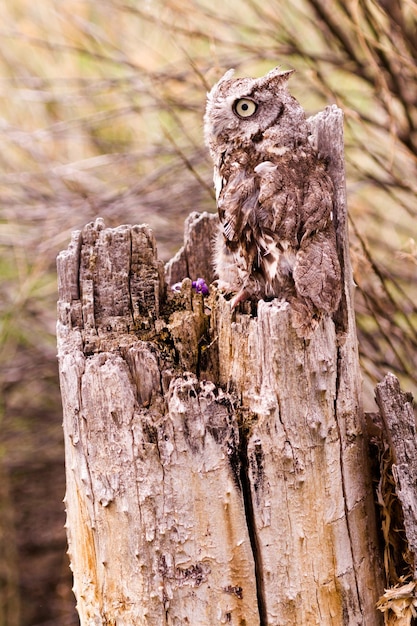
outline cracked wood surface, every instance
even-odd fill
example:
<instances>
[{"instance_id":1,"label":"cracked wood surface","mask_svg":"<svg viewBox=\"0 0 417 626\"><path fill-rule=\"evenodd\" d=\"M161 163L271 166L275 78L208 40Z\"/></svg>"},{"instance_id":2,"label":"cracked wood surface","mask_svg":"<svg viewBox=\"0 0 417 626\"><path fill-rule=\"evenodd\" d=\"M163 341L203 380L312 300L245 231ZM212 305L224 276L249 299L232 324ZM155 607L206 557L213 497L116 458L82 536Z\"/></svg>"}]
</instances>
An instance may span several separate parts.
<instances>
[{"instance_id":1,"label":"cracked wood surface","mask_svg":"<svg viewBox=\"0 0 417 626\"><path fill-rule=\"evenodd\" d=\"M298 338L290 325L288 305L277 300L231 314L229 301L212 285L208 299L192 291L191 280L185 280L179 294L167 288L152 232L145 226L124 226L108 230L100 219L74 234L70 247L59 255L58 352L64 414L67 478L67 528L76 599L82 626L103 624L160 626L164 624L273 626L294 625L378 625L382 618L375 608L382 584L360 398L360 381L351 291L352 280L347 245L341 112L333 107L312 119L311 128L320 151L330 157L330 170L336 188L335 205L339 247L344 275L344 298L335 319L325 318L308 343ZM208 246L216 225L216 216L192 214L187 222L185 246L166 267L167 281L176 282L185 275L212 278Z\"/></svg>"}]
</instances>

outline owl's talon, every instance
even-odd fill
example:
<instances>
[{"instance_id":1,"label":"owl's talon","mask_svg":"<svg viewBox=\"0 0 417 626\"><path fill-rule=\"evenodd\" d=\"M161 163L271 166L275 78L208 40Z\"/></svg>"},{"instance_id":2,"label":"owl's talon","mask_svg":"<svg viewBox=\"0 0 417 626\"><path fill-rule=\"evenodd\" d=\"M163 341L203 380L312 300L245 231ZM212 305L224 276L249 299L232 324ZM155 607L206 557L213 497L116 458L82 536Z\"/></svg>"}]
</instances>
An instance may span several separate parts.
<instances>
[{"instance_id":1,"label":"owl's talon","mask_svg":"<svg viewBox=\"0 0 417 626\"><path fill-rule=\"evenodd\" d=\"M248 293L243 289L242 289L234 296L230 302L230 305L232 310L236 308L239 303L244 302L248 299Z\"/></svg>"}]
</instances>

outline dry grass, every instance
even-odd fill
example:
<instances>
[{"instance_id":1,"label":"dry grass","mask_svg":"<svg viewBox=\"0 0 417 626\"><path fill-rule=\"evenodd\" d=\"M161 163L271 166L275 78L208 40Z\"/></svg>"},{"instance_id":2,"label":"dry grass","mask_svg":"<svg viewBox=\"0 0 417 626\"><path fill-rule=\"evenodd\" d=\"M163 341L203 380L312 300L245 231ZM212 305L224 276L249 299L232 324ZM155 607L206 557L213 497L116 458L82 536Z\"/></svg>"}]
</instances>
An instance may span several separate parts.
<instances>
[{"instance_id":1,"label":"dry grass","mask_svg":"<svg viewBox=\"0 0 417 626\"><path fill-rule=\"evenodd\" d=\"M336 0L330 5L319 0L274 0L266 4L255 0L227 3L216 0L102 0L44 0L40 3L21 0L0 3L0 132L2 136L0 187L1 304L0 309L0 369L4 442L2 452L7 466L29 462L35 437L30 425L48 410L58 418L51 439L60 443L60 412L55 363L55 254L67 245L71 231L100 215L109 224L148 222L156 231L161 257L168 259L181 243L183 218L192 210L215 210L211 186L211 168L202 138L202 119L206 90L224 70L234 66L240 74L260 74L276 65L297 68L291 90L310 114L334 101L344 109L346 122L346 156L353 264L357 289L358 334L368 402L374 385L388 370L395 372L406 389L417 392L417 246L416 242L417 76L417 3L413 0Z\"/></svg>"}]
</instances>

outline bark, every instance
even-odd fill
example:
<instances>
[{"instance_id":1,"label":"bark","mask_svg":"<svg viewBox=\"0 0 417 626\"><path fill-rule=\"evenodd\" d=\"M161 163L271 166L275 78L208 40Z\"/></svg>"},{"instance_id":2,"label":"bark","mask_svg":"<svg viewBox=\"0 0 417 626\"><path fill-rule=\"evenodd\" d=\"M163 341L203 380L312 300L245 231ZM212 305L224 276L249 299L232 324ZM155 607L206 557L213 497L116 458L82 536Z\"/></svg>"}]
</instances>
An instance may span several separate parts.
<instances>
[{"instance_id":1,"label":"bark","mask_svg":"<svg viewBox=\"0 0 417 626\"><path fill-rule=\"evenodd\" d=\"M299 339L290 325L288 304L274 300L233 314L225 297L212 285L208 299L194 291L188 278L178 294L167 288L151 231L145 225L106 229L101 219L74 234L69 249L59 255L58 351L64 414L67 475L67 529L77 605L82 625L236 624L251 626L312 625L377 625L383 618L374 606L382 590L382 570L378 556L373 500L360 395L360 380L352 299L352 279L348 253L341 112L334 106L311 120L312 133L321 153L328 156L335 189L335 218L345 286L341 306L334 319L324 318L309 342ZM217 217L194 214L187 221L185 246L166 268L168 280L174 283L186 276L212 278L209 249Z\"/></svg>"},{"instance_id":2,"label":"bark","mask_svg":"<svg viewBox=\"0 0 417 626\"><path fill-rule=\"evenodd\" d=\"M389 626L409 626L415 623L417 600L416 556L417 540L416 522L417 516L417 501L416 497L417 469L416 456L417 448L416 425L412 394L401 392L399 380L390 372L377 386L375 390L376 401L379 407L379 413L369 415L373 432L372 440L378 452L377 457L379 461L378 502L380 513L384 552L384 564L387 586L376 607L384 614L384 625Z\"/></svg>"},{"instance_id":3,"label":"bark","mask_svg":"<svg viewBox=\"0 0 417 626\"><path fill-rule=\"evenodd\" d=\"M417 581L417 495L416 491L417 479L417 443L416 420L413 408L413 400L411 394L405 393L401 391L398 379L392 374L387 374L386 378L376 386L376 400L379 407L383 423L383 431L388 441L392 457L392 472L396 487L396 494L401 504L408 550L412 553L413 561L413 579Z\"/></svg>"}]
</instances>

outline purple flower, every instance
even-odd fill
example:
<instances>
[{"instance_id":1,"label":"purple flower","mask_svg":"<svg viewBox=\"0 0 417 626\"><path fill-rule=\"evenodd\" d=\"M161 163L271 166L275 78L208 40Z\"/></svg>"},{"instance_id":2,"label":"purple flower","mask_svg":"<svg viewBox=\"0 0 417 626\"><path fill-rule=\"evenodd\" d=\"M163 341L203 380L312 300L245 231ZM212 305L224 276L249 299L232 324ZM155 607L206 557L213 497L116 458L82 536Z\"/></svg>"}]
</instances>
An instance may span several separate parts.
<instances>
[{"instance_id":1,"label":"purple flower","mask_svg":"<svg viewBox=\"0 0 417 626\"><path fill-rule=\"evenodd\" d=\"M197 293L201 293L205 296L209 294L209 290L207 285L204 279L202 278L198 278L197 280L192 282L192 287L195 289Z\"/></svg>"},{"instance_id":2,"label":"purple flower","mask_svg":"<svg viewBox=\"0 0 417 626\"><path fill-rule=\"evenodd\" d=\"M192 281L192 286L195 290L197 293L201 293L204 297L205 296L209 294L209 289L204 279L198 277L196 281ZM181 292L182 282L178 282L171 286L171 290L177 292Z\"/></svg>"}]
</instances>

